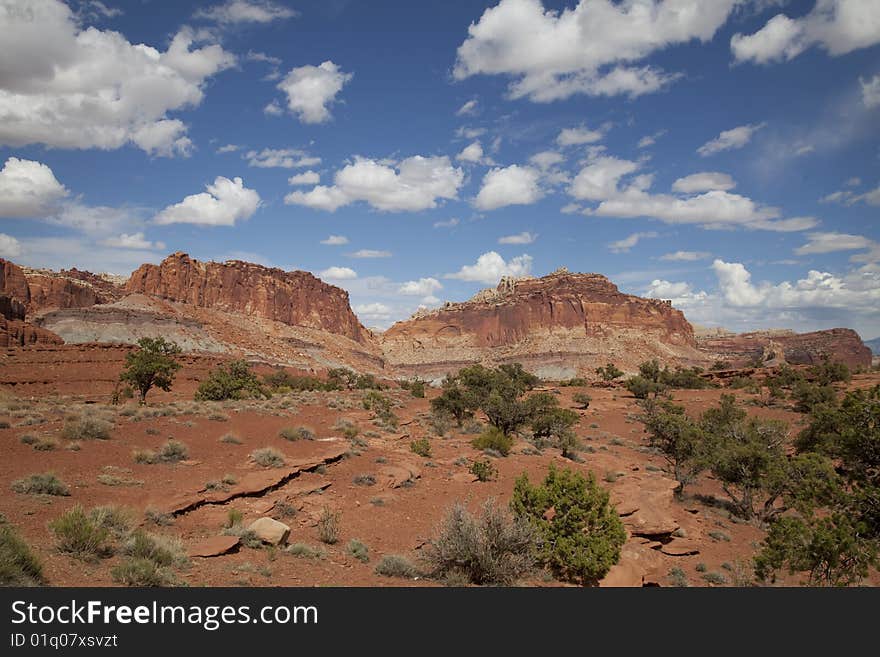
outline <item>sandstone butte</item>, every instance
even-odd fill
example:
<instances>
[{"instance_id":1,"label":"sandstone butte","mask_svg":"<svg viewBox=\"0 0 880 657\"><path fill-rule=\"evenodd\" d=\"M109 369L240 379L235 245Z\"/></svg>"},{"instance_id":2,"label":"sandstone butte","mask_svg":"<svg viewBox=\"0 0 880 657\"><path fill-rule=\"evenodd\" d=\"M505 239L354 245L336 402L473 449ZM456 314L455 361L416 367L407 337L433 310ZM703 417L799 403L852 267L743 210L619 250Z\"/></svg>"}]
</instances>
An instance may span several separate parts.
<instances>
[{"instance_id":1,"label":"sandstone butte","mask_svg":"<svg viewBox=\"0 0 880 657\"><path fill-rule=\"evenodd\" d=\"M695 335L694 327L667 301L624 294L602 274L569 273L565 268L540 278L503 279L496 288L482 291L470 300L419 313L378 335L364 328L352 311L347 292L300 270L288 272L242 261L202 262L176 252L157 265L143 264L127 279L72 269L59 272L26 269L0 258L0 348L63 343L58 335L37 325L45 322L71 339L76 327L135 317L144 324L156 323L154 334L166 334L169 317L144 304L151 299L184 311L183 325L229 317L235 329L220 336L242 354L261 354L264 361L289 362L290 348L318 368L345 364L390 376L419 376L435 378L474 362L493 364L516 361L545 378L563 378L592 373L596 366L611 362L629 372L649 357L672 364L707 366L717 358L739 367L759 358L769 363L813 364L826 355L854 367L871 364L871 353L854 331L839 328L802 334L786 331L768 331L737 335L718 330ZM269 339L287 346L275 352L255 350L255 344ZM192 342L196 351L212 341L201 338ZM144 334L147 327L139 325L134 333Z\"/></svg>"}]
</instances>

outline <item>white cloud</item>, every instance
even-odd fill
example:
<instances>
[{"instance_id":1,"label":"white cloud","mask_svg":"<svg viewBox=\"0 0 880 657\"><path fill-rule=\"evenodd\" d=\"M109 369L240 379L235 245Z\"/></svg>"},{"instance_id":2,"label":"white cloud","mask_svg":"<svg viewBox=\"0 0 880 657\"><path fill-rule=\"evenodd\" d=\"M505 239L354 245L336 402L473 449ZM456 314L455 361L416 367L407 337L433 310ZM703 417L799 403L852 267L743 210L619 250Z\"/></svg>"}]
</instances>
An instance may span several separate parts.
<instances>
[{"instance_id":1,"label":"white cloud","mask_svg":"<svg viewBox=\"0 0 880 657\"><path fill-rule=\"evenodd\" d=\"M279 116L283 115L284 111L280 104L275 100L273 100L265 106L263 110L264 113L269 116Z\"/></svg>"},{"instance_id":2,"label":"white cloud","mask_svg":"<svg viewBox=\"0 0 880 657\"><path fill-rule=\"evenodd\" d=\"M475 98L464 103L456 112L456 116L466 116L476 114L478 105L478 102Z\"/></svg>"},{"instance_id":3,"label":"white cloud","mask_svg":"<svg viewBox=\"0 0 880 657\"><path fill-rule=\"evenodd\" d=\"M659 236L656 232L651 231L647 232L636 232L620 240L612 242L608 244L609 249L614 253L626 253L642 239L655 238Z\"/></svg>"},{"instance_id":4,"label":"white cloud","mask_svg":"<svg viewBox=\"0 0 880 657\"><path fill-rule=\"evenodd\" d=\"M406 211L418 211L436 207L440 199L455 199L464 179L464 172L459 168L453 167L447 156L431 157L413 156L396 163L387 163L359 157L335 174L333 186L318 185L309 191L295 191L285 196L285 203L301 205L333 212L340 207L359 201L365 201L378 210L395 212Z\"/></svg>"},{"instance_id":5,"label":"white cloud","mask_svg":"<svg viewBox=\"0 0 880 657\"><path fill-rule=\"evenodd\" d=\"M548 150L533 154L528 161L544 171L561 163L565 160L564 156L560 153Z\"/></svg>"},{"instance_id":6,"label":"white cloud","mask_svg":"<svg viewBox=\"0 0 880 657\"><path fill-rule=\"evenodd\" d=\"M516 165L512 165L505 168L495 168L486 173L483 179L481 188L475 200L476 207L481 210L492 210L511 205L528 205L536 202L544 195L539 186L539 172L533 168Z\"/></svg>"},{"instance_id":7,"label":"white cloud","mask_svg":"<svg viewBox=\"0 0 880 657\"><path fill-rule=\"evenodd\" d=\"M654 145L658 139L666 134L668 130L661 130L651 135L647 135L642 137L637 143L637 147L641 149L649 147Z\"/></svg>"},{"instance_id":8,"label":"white cloud","mask_svg":"<svg viewBox=\"0 0 880 657\"><path fill-rule=\"evenodd\" d=\"M429 277L405 282L399 287L399 293L405 295L427 297L432 295L443 288L442 284L436 279L432 277Z\"/></svg>"},{"instance_id":9,"label":"white cloud","mask_svg":"<svg viewBox=\"0 0 880 657\"><path fill-rule=\"evenodd\" d=\"M446 278L456 279L493 285L498 283L502 277L508 276L521 277L530 274L533 258L526 254L514 257L506 262L496 251L490 251L479 256L474 265L465 265L456 273L446 274Z\"/></svg>"},{"instance_id":10,"label":"white cloud","mask_svg":"<svg viewBox=\"0 0 880 657\"><path fill-rule=\"evenodd\" d=\"M454 73L456 80L479 74L504 75L514 78L508 90L512 98L527 97L536 102L548 102L569 97L574 94L605 95L627 94L633 96L656 91L675 79L676 75L636 63L669 46L697 40L707 43L724 23L737 2L733 0L718 0L708 3L697 0L659 0L655 2L612 2L608 0L580 0L574 9L546 10L539 0L501 0L499 4L486 10L478 21L469 25L467 38L458 49Z\"/></svg>"},{"instance_id":11,"label":"white cloud","mask_svg":"<svg viewBox=\"0 0 880 657\"><path fill-rule=\"evenodd\" d=\"M309 170L302 173L289 177L288 182L289 185L317 185L320 181L320 174L311 170Z\"/></svg>"},{"instance_id":12,"label":"white cloud","mask_svg":"<svg viewBox=\"0 0 880 657\"><path fill-rule=\"evenodd\" d=\"M452 218L448 220L434 222L433 226L436 230L436 228L452 228L458 226L461 221L457 218Z\"/></svg>"},{"instance_id":13,"label":"white cloud","mask_svg":"<svg viewBox=\"0 0 880 657\"><path fill-rule=\"evenodd\" d=\"M219 226L233 226L237 221L249 219L261 205L260 196L256 191L245 187L241 178L237 176L231 180L219 175L212 184L206 185L207 191L185 197L182 202L169 206L156 215L154 221L159 224L190 223L188 224Z\"/></svg>"},{"instance_id":14,"label":"white cloud","mask_svg":"<svg viewBox=\"0 0 880 657\"><path fill-rule=\"evenodd\" d=\"M462 126L462 127L457 128L455 133L457 138L464 139L475 139L487 133L487 128L477 127Z\"/></svg>"},{"instance_id":15,"label":"white cloud","mask_svg":"<svg viewBox=\"0 0 880 657\"><path fill-rule=\"evenodd\" d=\"M116 237L107 238L99 242L103 246L116 248L142 250L163 250L166 248L164 243L158 241L154 242L147 240L143 231L131 234L122 233Z\"/></svg>"},{"instance_id":16,"label":"white cloud","mask_svg":"<svg viewBox=\"0 0 880 657\"><path fill-rule=\"evenodd\" d=\"M597 130L593 130L583 127L568 128L562 129L557 137L556 142L559 146L567 146L594 143L601 140L604 136L603 132Z\"/></svg>"},{"instance_id":17,"label":"white cloud","mask_svg":"<svg viewBox=\"0 0 880 657\"><path fill-rule=\"evenodd\" d=\"M17 239L4 233L0 233L0 257L10 259L18 257L22 252L21 244Z\"/></svg>"},{"instance_id":18,"label":"white cloud","mask_svg":"<svg viewBox=\"0 0 880 657\"><path fill-rule=\"evenodd\" d=\"M736 184L730 175L718 172L700 172L676 180L672 186L673 191L685 193L694 193L715 190L728 191L736 187Z\"/></svg>"},{"instance_id":19,"label":"white cloud","mask_svg":"<svg viewBox=\"0 0 880 657\"><path fill-rule=\"evenodd\" d=\"M168 117L168 113L197 106L203 101L205 81L235 64L235 57L215 43L192 49L197 39L191 29L181 28L164 52L144 44L131 44L118 32L93 28L81 29L71 9L56 0L9 5L0 14L0 112L0 144L19 146L37 143L58 148L96 148L110 151L131 143L154 155L187 154L192 146L182 121Z\"/></svg>"},{"instance_id":20,"label":"white cloud","mask_svg":"<svg viewBox=\"0 0 880 657\"><path fill-rule=\"evenodd\" d=\"M308 65L291 69L282 81L276 87L286 94L288 110L297 115L301 122L309 124L328 122L332 117L328 107L336 101L336 96L353 77L353 73L343 73L336 64L328 60L317 66Z\"/></svg>"},{"instance_id":21,"label":"white cloud","mask_svg":"<svg viewBox=\"0 0 880 657\"><path fill-rule=\"evenodd\" d=\"M832 202L841 203L850 206L855 204L861 202L874 206L880 206L880 186L861 194L857 194L851 190L842 190L831 193L820 199L820 202L827 203Z\"/></svg>"},{"instance_id":22,"label":"white cloud","mask_svg":"<svg viewBox=\"0 0 880 657\"><path fill-rule=\"evenodd\" d=\"M601 156L594 159L576 175L569 190L570 194L575 198L581 200L603 200L615 195L619 181L624 176L636 171L639 167L638 163L609 156Z\"/></svg>"},{"instance_id":23,"label":"white cloud","mask_svg":"<svg viewBox=\"0 0 880 657\"><path fill-rule=\"evenodd\" d=\"M347 267L333 266L319 272L318 274L319 278L334 280L352 280L357 278L357 273L352 269Z\"/></svg>"},{"instance_id":24,"label":"white cloud","mask_svg":"<svg viewBox=\"0 0 880 657\"><path fill-rule=\"evenodd\" d=\"M240 150L240 146L233 144L226 144L226 145L219 147L216 151L217 154L222 154L234 152Z\"/></svg>"},{"instance_id":25,"label":"white cloud","mask_svg":"<svg viewBox=\"0 0 880 657\"><path fill-rule=\"evenodd\" d=\"M880 43L880 17L875 0L816 0L814 7L807 15L794 20L783 14L775 15L763 28L751 35L735 34L731 39L731 48L737 62L750 61L759 64L792 59L811 47L819 46L833 56L837 56Z\"/></svg>"},{"instance_id":26,"label":"white cloud","mask_svg":"<svg viewBox=\"0 0 880 657\"><path fill-rule=\"evenodd\" d=\"M467 146L456 156L456 160L472 163L479 163L484 161L484 154L483 149L479 141L475 141Z\"/></svg>"},{"instance_id":27,"label":"white cloud","mask_svg":"<svg viewBox=\"0 0 880 657\"><path fill-rule=\"evenodd\" d=\"M321 163L321 157L312 156L300 149L277 149L265 148L260 151L252 150L246 153L245 157L248 161L248 165L252 167L263 168L296 168L314 166Z\"/></svg>"},{"instance_id":28,"label":"white cloud","mask_svg":"<svg viewBox=\"0 0 880 657\"><path fill-rule=\"evenodd\" d=\"M753 135L759 130L763 128L767 124L762 123L758 124L750 124L741 126L721 132L718 137L702 145L697 151L701 156L705 157L722 151L742 148L750 142Z\"/></svg>"},{"instance_id":29,"label":"white cloud","mask_svg":"<svg viewBox=\"0 0 880 657\"><path fill-rule=\"evenodd\" d=\"M392 309L384 303L377 302L355 305L353 309L357 315L368 323L383 322L388 322L392 316Z\"/></svg>"},{"instance_id":30,"label":"white cloud","mask_svg":"<svg viewBox=\"0 0 880 657\"><path fill-rule=\"evenodd\" d=\"M704 291L695 292L689 283L681 282L672 282L661 279L655 279L650 284L645 292L644 296L651 298L664 299L672 301L673 305L677 307L686 309L696 304L704 303L708 298L708 294Z\"/></svg>"},{"instance_id":31,"label":"white cloud","mask_svg":"<svg viewBox=\"0 0 880 657\"><path fill-rule=\"evenodd\" d=\"M808 242L794 250L796 255L820 254L843 251L867 249L874 245L873 241L863 236L836 232L815 232L807 234Z\"/></svg>"},{"instance_id":32,"label":"white cloud","mask_svg":"<svg viewBox=\"0 0 880 657\"><path fill-rule=\"evenodd\" d=\"M518 234L505 236L498 239L498 244L521 245L530 244L536 241L538 235L527 231Z\"/></svg>"},{"instance_id":33,"label":"white cloud","mask_svg":"<svg viewBox=\"0 0 880 657\"><path fill-rule=\"evenodd\" d=\"M711 253L702 251L690 251L680 250L675 252L666 254L660 257L660 260L669 261L680 261L685 262L701 260L710 257Z\"/></svg>"},{"instance_id":34,"label":"white cloud","mask_svg":"<svg viewBox=\"0 0 880 657\"><path fill-rule=\"evenodd\" d=\"M280 66L282 62L280 58L272 56L262 52L250 50L245 56L246 61L254 62L267 63L274 67Z\"/></svg>"},{"instance_id":35,"label":"white cloud","mask_svg":"<svg viewBox=\"0 0 880 657\"><path fill-rule=\"evenodd\" d=\"M225 3L196 11L195 17L212 21L223 24L240 24L247 23L266 24L276 20L282 20L296 16L297 12L281 4L267 0L227 0Z\"/></svg>"},{"instance_id":36,"label":"white cloud","mask_svg":"<svg viewBox=\"0 0 880 657\"><path fill-rule=\"evenodd\" d=\"M860 83L863 103L866 108L872 109L880 106L880 75L876 75L868 80L859 79Z\"/></svg>"},{"instance_id":37,"label":"white cloud","mask_svg":"<svg viewBox=\"0 0 880 657\"><path fill-rule=\"evenodd\" d=\"M39 162L10 157L6 161L0 173L0 217L11 218L44 218L57 210L59 201L68 195L68 191L56 178L51 168Z\"/></svg>"},{"instance_id":38,"label":"white cloud","mask_svg":"<svg viewBox=\"0 0 880 657\"><path fill-rule=\"evenodd\" d=\"M361 249L350 254L351 257L363 259L382 258L387 258L393 255L391 251L383 250Z\"/></svg>"},{"instance_id":39,"label":"white cloud","mask_svg":"<svg viewBox=\"0 0 880 657\"><path fill-rule=\"evenodd\" d=\"M330 235L325 240L321 240L320 244L326 245L337 246L346 245L349 243L349 239L345 236L337 235Z\"/></svg>"}]
</instances>

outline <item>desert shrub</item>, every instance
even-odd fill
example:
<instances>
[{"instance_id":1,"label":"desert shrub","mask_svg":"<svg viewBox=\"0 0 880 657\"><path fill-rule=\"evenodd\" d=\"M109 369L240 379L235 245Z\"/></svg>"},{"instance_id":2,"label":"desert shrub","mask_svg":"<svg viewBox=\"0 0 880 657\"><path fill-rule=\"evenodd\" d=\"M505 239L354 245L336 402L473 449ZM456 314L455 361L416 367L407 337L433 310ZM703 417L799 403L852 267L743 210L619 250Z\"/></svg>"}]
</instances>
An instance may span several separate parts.
<instances>
[{"instance_id":1,"label":"desert shrub","mask_svg":"<svg viewBox=\"0 0 880 657\"><path fill-rule=\"evenodd\" d=\"M371 486L375 485L376 479L374 475L370 474L361 474L354 477L353 482L355 485L366 486Z\"/></svg>"},{"instance_id":2,"label":"desert shrub","mask_svg":"<svg viewBox=\"0 0 880 657\"><path fill-rule=\"evenodd\" d=\"M727 578L721 573L717 572L707 572L702 575L702 578L707 582L711 584L718 585L726 585L728 582Z\"/></svg>"},{"instance_id":3,"label":"desert shrub","mask_svg":"<svg viewBox=\"0 0 880 657\"><path fill-rule=\"evenodd\" d=\"M51 472L40 474L32 474L25 478L14 481L11 486L12 490L19 493L37 495L68 496L70 493L68 486L59 479Z\"/></svg>"},{"instance_id":4,"label":"desert shrub","mask_svg":"<svg viewBox=\"0 0 880 657\"><path fill-rule=\"evenodd\" d=\"M362 403L364 409L372 411L377 424L387 429L392 430L396 429L399 423L399 419L393 410L391 401L385 396L374 390L370 390L363 398Z\"/></svg>"},{"instance_id":5,"label":"desert shrub","mask_svg":"<svg viewBox=\"0 0 880 657\"><path fill-rule=\"evenodd\" d=\"M145 404L148 391L154 387L166 391L170 390L175 376L181 366L177 359L182 350L176 343L167 341L163 337L151 338L145 337L138 340L138 349L126 355L125 364L119 379L128 383L139 391L140 404Z\"/></svg>"},{"instance_id":6,"label":"desert shrub","mask_svg":"<svg viewBox=\"0 0 880 657\"><path fill-rule=\"evenodd\" d=\"M77 418L68 421L62 429L62 437L68 440L106 440L110 438L110 432L113 426L111 423L89 414L84 414Z\"/></svg>"},{"instance_id":7,"label":"desert shrub","mask_svg":"<svg viewBox=\"0 0 880 657\"><path fill-rule=\"evenodd\" d=\"M637 399L647 399L652 396L656 396L658 393L662 392L663 388L660 383L648 379L641 375L637 375L627 380L625 384L626 389Z\"/></svg>"},{"instance_id":8,"label":"desert shrub","mask_svg":"<svg viewBox=\"0 0 880 657\"><path fill-rule=\"evenodd\" d=\"M472 446L480 450L494 450L503 456L507 456L509 454L513 444L513 439L509 437L501 430L493 425L485 429L482 433L471 441Z\"/></svg>"},{"instance_id":9,"label":"desert shrub","mask_svg":"<svg viewBox=\"0 0 880 657\"><path fill-rule=\"evenodd\" d=\"M498 506L494 499L485 502L478 516L471 515L461 503L457 503L448 511L435 536L430 542L425 554L431 576L438 579L463 576L471 583L479 585L510 585L531 571L535 558L536 535L533 526L525 518L515 518Z\"/></svg>"},{"instance_id":10,"label":"desert shrub","mask_svg":"<svg viewBox=\"0 0 880 657\"><path fill-rule=\"evenodd\" d=\"M39 439L36 435L32 434L22 434L19 439L22 444L29 445L33 446Z\"/></svg>"},{"instance_id":11,"label":"desert shrub","mask_svg":"<svg viewBox=\"0 0 880 657\"><path fill-rule=\"evenodd\" d=\"M97 482L107 486L139 486L144 484L143 480L138 480L131 477L131 470L109 465L103 467L101 473L97 477Z\"/></svg>"},{"instance_id":12,"label":"desert shrub","mask_svg":"<svg viewBox=\"0 0 880 657\"><path fill-rule=\"evenodd\" d=\"M575 377L565 380L559 381L559 386L564 387L584 387L589 385L589 381L582 377Z\"/></svg>"},{"instance_id":13,"label":"desert shrub","mask_svg":"<svg viewBox=\"0 0 880 657\"><path fill-rule=\"evenodd\" d=\"M410 446L411 451L416 454L423 457L428 458L431 456L431 442L426 438L422 438L411 441Z\"/></svg>"},{"instance_id":14,"label":"desert shrub","mask_svg":"<svg viewBox=\"0 0 880 657\"><path fill-rule=\"evenodd\" d=\"M469 470L481 482L491 481L497 477L497 470L489 460L477 460L472 463Z\"/></svg>"},{"instance_id":15,"label":"desert shrub","mask_svg":"<svg viewBox=\"0 0 880 657\"><path fill-rule=\"evenodd\" d=\"M338 542L340 529L339 525L341 513L338 511L332 511L325 506L318 521L317 527L319 540L324 543L331 545Z\"/></svg>"},{"instance_id":16,"label":"desert shrub","mask_svg":"<svg viewBox=\"0 0 880 657\"><path fill-rule=\"evenodd\" d=\"M465 420L473 417L475 406L475 401L473 397L455 378L448 376L443 381L441 394L430 401L433 416L454 418L458 426L462 427Z\"/></svg>"},{"instance_id":17,"label":"desert shrub","mask_svg":"<svg viewBox=\"0 0 880 657\"><path fill-rule=\"evenodd\" d=\"M709 371L721 371L727 369L727 362L720 360L715 360L711 366Z\"/></svg>"},{"instance_id":18,"label":"desert shrub","mask_svg":"<svg viewBox=\"0 0 880 657\"><path fill-rule=\"evenodd\" d=\"M659 376L659 382L664 386L672 388L689 389L703 389L711 386L710 382L701 376L702 370L696 367L692 368L684 368L678 367L672 372L666 366L661 372Z\"/></svg>"},{"instance_id":19,"label":"desert shrub","mask_svg":"<svg viewBox=\"0 0 880 657\"><path fill-rule=\"evenodd\" d=\"M231 433L226 433L218 440L222 443L229 444L241 445L242 441L238 435Z\"/></svg>"},{"instance_id":20,"label":"desert shrub","mask_svg":"<svg viewBox=\"0 0 880 657\"><path fill-rule=\"evenodd\" d=\"M122 545L123 554L136 559L147 559L160 566L182 566L189 562L186 553L179 539L158 535L138 529L129 535Z\"/></svg>"},{"instance_id":21,"label":"desert shrub","mask_svg":"<svg viewBox=\"0 0 880 657\"><path fill-rule=\"evenodd\" d=\"M273 372L264 376L263 379L265 386L276 392L285 391L317 391L326 390L326 383L317 377L293 375L282 369L278 369Z\"/></svg>"},{"instance_id":22,"label":"desert shrub","mask_svg":"<svg viewBox=\"0 0 880 657\"><path fill-rule=\"evenodd\" d=\"M433 409L428 419L428 425L436 436L443 437L449 432L452 427L453 419L452 415L444 411L438 411Z\"/></svg>"},{"instance_id":23,"label":"desert shrub","mask_svg":"<svg viewBox=\"0 0 880 657\"><path fill-rule=\"evenodd\" d=\"M593 398L588 394L584 392L580 392L574 394L572 398L575 403L578 404L579 408L583 410L588 408Z\"/></svg>"},{"instance_id":24,"label":"desert shrub","mask_svg":"<svg viewBox=\"0 0 880 657\"><path fill-rule=\"evenodd\" d=\"M243 520L243 513L238 509L234 508L230 508L227 512L227 517L224 526L226 528L230 528L242 524Z\"/></svg>"},{"instance_id":25,"label":"desert shrub","mask_svg":"<svg viewBox=\"0 0 880 657\"><path fill-rule=\"evenodd\" d=\"M360 374L349 369L345 368L333 368L328 371L328 377L326 387L329 390L337 390L346 389L350 390L359 389L368 389L379 390L383 388L373 375L367 374Z\"/></svg>"},{"instance_id":26,"label":"desert shrub","mask_svg":"<svg viewBox=\"0 0 880 657\"><path fill-rule=\"evenodd\" d=\"M269 468L276 468L283 467L285 463L284 455L277 450L271 447L266 447L255 450L251 453L251 459L258 465Z\"/></svg>"},{"instance_id":27,"label":"desert shrub","mask_svg":"<svg viewBox=\"0 0 880 657\"><path fill-rule=\"evenodd\" d=\"M414 398L425 398L425 381L417 378L410 381L400 381L399 384L403 389L408 390Z\"/></svg>"},{"instance_id":28,"label":"desert shrub","mask_svg":"<svg viewBox=\"0 0 880 657\"><path fill-rule=\"evenodd\" d=\"M352 556L363 563L369 562L369 547L357 539L351 539L347 546L347 552Z\"/></svg>"},{"instance_id":29,"label":"desert shrub","mask_svg":"<svg viewBox=\"0 0 880 657\"><path fill-rule=\"evenodd\" d=\"M299 426L297 427L285 427L280 430L279 435L282 438L289 441L308 440L314 440L316 436L314 430L306 426Z\"/></svg>"},{"instance_id":30,"label":"desert shrub","mask_svg":"<svg viewBox=\"0 0 880 657\"><path fill-rule=\"evenodd\" d=\"M686 415L684 407L668 403L661 404L647 404L645 413L640 418L649 433L651 447L659 450L668 464L672 467L674 476L678 484L676 495L682 496L686 485L692 481L706 466L704 455L705 438L698 425Z\"/></svg>"},{"instance_id":31,"label":"desert shrub","mask_svg":"<svg viewBox=\"0 0 880 657\"><path fill-rule=\"evenodd\" d=\"M88 515L90 519L97 527L107 530L108 534L113 538L120 538L124 536L128 533L133 521L133 514L131 510L125 507L111 504L105 505L97 506L89 510Z\"/></svg>"},{"instance_id":32,"label":"desert shrub","mask_svg":"<svg viewBox=\"0 0 880 657\"><path fill-rule=\"evenodd\" d=\"M142 558L128 558L111 569L111 575L114 581L122 586L143 587L164 587L174 585L177 581L175 576L167 569L148 559Z\"/></svg>"},{"instance_id":33,"label":"desert shrub","mask_svg":"<svg viewBox=\"0 0 880 657\"><path fill-rule=\"evenodd\" d=\"M55 535L57 548L62 552L83 560L88 560L109 555L110 549L106 542L109 535L109 530L101 526L80 505L76 505L48 524Z\"/></svg>"},{"instance_id":34,"label":"desert shrub","mask_svg":"<svg viewBox=\"0 0 880 657\"><path fill-rule=\"evenodd\" d=\"M511 507L516 517L530 521L539 539L538 560L556 574L560 579L586 585L597 583L619 559L621 548L626 539L626 533L614 506L610 503L608 491L597 485L592 472L587 477L567 469L559 470L552 463L543 484L533 486L525 473L516 481Z\"/></svg>"},{"instance_id":35,"label":"desert shrub","mask_svg":"<svg viewBox=\"0 0 880 657\"><path fill-rule=\"evenodd\" d=\"M27 544L18 534L13 526L0 515L0 587L36 586L44 583L42 564Z\"/></svg>"},{"instance_id":36,"label":"desert shrub","mask_svg":"<svg viewBox=\"0 0 880 657\"><path fill-rule=\"evenodd\" d=\"M325 556L325 552L322 548L315 546L315 547L302 543L295 543L288 546L285 550L288 554L298 557L314 559L322 558Z\"/></svg>"},{"instance_id":37,"label":"desert shrub","mask_svg":"<svg viewBox=\"0 0 880 657\"><path fill-rule=\"evenodd\" d=\"M605 367L600 367L596 369L596 373L601 377L603 381L612 381L623 376L624 372L619 369L612 363L608 363Z\"/></svg>"},{"instance_id":38,"label":"desert shrub","mask_svg":"<svg viewBox=\"0 0 880 657\"><path fill-rule=\"evenodd\" d=\"M243 360L235 360L228 363L219 365L209 373L208 378L199 385L195 397L196 401L221 401L231 399L236 399L268 397L268 394L262 386L257 376L252 370L250 364Z\"/></svg>"},{"instance_id":39,"label":"desert shrub","mask_svg":"<svg viewBox=\"0 0 880 657\"><path fill-rule=\"evenodd\" d=\"M849 368L845 363L837 361L832 362L829 358L824 358L822 363L810 368L810 372L816 379L820 386L824 386L839 382L849 382L851 379L851 372Z\"/></svg>"},{"instance_id":40,"label":"desert shrub","mask_svg":"<svg viewBox=\"0 0 880 657\"><path fill-rule=\"evenodd\" d=\"M375 572L380 575L390 577L395 577L411 579L419 576L421 572L406 558L399 555L384 555L377 564L375 568Z\"/></svg>"},{"instance_id":41,"label":"desert shrub","mask_svg":"<svg viewBox=\"0 0 880 657\"><path fill-rule=\"evenodd\" d=\"M184 460L188 457L188 448L184 443L170 438L157 452L156 457L159 462L166 463L172 463Z\"/></svg>"},{"instance_id":42,"label":"desert shrub","mask_svg":"<svg viewBox=\"0 0 880 657\"><path fill-rule=\"evenodd\" d=\"M527 403L529 407L530 425L536 445L540 447L548 440L554 440L559 444L572 444L573 428L579 419L578 414L568 409L558 408L558 401L550 394L546 400L541 399L545 393L528 398Z\"/></svg>"},{"instance_id":43,"label":"desert shrub","mask_svg":"<svg viewBox=\"0 0 880 657\"><path fill-rule=\"evenodd\" d=\"M671 585L677 587L689 587L690 585L686 573L679 567L673 567L668 574L668 578Z\"/></svg>"},{"instance_id":44,"label":"desert shrub","mask_svg":"<svg viewBox=\"0 0 880 657\"><path fill-rule=\"evenodd\" d=\"M806 381L801 381L794 386L792 393L792 398L796 401L795 410L804 413L811 413L816 408L821 405L827 405L836 403L837 399L835 390L829 385L814 384Z\"/></svg>"},{"instance_id":45,"label":"desert shrub","mask_svg":"<svg viewBox=\"0 0 880 657\"><path fill-rule=\"evenodd\" d=\"M39 438L31 445L34 450L39 451L53 451L59 448L60 444L58 440L51 436L43 436Z\"/></svg>"}]
</instances>

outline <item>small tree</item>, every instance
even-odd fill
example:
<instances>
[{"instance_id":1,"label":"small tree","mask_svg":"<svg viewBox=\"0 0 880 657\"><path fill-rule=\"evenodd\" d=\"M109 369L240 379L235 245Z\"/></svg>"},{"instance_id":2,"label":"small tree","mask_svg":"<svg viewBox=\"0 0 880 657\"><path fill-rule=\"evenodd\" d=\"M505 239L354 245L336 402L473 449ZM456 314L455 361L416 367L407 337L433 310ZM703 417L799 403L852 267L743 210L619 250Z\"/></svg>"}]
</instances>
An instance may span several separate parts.
<instances>
[{"instance_id":1,"label":"small tree","mask_svg":"<svg viewBox=\"0 0 880 657\"><path fill-rule=\"evenodd\" d=\"M455 378L447 376L444 380L442 386L442 393L430 401L432 411L438 414L448 415L454 418L459 428L465 420L473 417L475 406L473 398Z\"/></svg>"},{"instance_id":2,"label":"small tree","mask_svg":"<svg viewBox=\"0 0 880 657\"><path fill-rule=\"evenodd\" d=\"M615 508L610 502L608 491L598 486L592 473L587 477L567 469L559 470L552 464L542 485L533 486L525 473L516 481L511 506L515 516L527 519L535 528L539 537L538 558L561 579L585 585L596 584L620 558L621 548L626 539L626 533Z\"/></svg>"},{"instance_id":3,"label":"small tree","mask_svg":"<svg viewBox=\"0 0 880 657\"><path fill-rule=\"evenodd\" d=\"M608 363L605 367L600 367L596 369L596 373L601 377L603 381L612 381L623 376L624 372L619 369L612 363Z\"/></svg>"},{"instance_id":4,"label":"small tree","mask_svg":"<svg viewBox=\"0 0 880 657\"><path fill-rule=\"evenodd\" d=\"M234 360L226 364L222 364L210 372L208 378L199 385L195 397L196 401L220 401L230 399L240 399L247 396L256 397L265 397L269 396L252 370L250 364L243 360Z\"/></svg>"},{"instance_id":5,"label":"small tree","mask_svg":"<svg viewBox=\"0 0 880 657\"><path fill-rule=\"evenodd\" d=\"M138 392L140 404L146 404L146 398L149 391L154 387L158 388L167 392L171 388L176 372L182 367L175 357L181 354L181 349L176 343L167 341L162 337L152 338L145 337L138 340L138 350L127 353L124 367L119 380L130 383Z\"/></svg>"},{"instance_id":6,"label":"small tree","mask_svg":"<svg viewBox=\"0 0 880 657\"><path fill-rule=\"evenodd\" d=\"M685 413L684 407L666 403L661 406L652 404L649 411L640 418L650 433L650 445L660 450L668 464L673 468L674 477L679 484L675 492L677 496L682 497L686 485L692 481L704 468L703 451L704 436L701 430Z\"/></svg>"}]
</instances>

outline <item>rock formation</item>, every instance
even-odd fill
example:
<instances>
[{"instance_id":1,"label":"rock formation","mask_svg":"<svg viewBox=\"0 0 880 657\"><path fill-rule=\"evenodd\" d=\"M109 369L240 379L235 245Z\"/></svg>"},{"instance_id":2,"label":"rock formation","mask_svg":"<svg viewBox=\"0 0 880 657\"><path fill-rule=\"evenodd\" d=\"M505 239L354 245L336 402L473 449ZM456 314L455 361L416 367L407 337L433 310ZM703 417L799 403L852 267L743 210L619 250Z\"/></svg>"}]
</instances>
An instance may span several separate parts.
<instances>
[{"instance_id":1,"label":"rock formation","mask_svg":"<svg viewBox=\"0 0 880 657\"><path fill-rule=\"evenodd\" d=\"M826 356L833 361L841 361L854 368L862 366L871 367L871 351L862 341L858 334L853 330L844 328L836 328L800 334L790 331L775 330L699 338L698 342L701 349L705 351L708 357L729 361L732 365L739 366L746 365L758 359L765 361L772 356L780 362L786 362L792 364L816 364L821 362Z\"/></svg>"},{"instance_id":2,"label":"rock formation","mask_svg":"<svg viewBox=\"0 0 880 657\"><path fill-rule=\"evenodd\" d=\"M127 293L141 293L199 307L257 316L290 325L318 329L346 337L357 342L365 342L368 334L350 308L348 294L340 288L325 283L311 274L303 271L290 272L241 261L228 261L224 263L201 262L179 252L167 257L160 265L144 264L131 275L126 287Z\"/></svg>"},{"instance_id":3,"label":"rock formation","mask_svg":"<svg viewBox=\"0 0 880 657\"><path fill-rule=\"evenodd\" d=\"M36 344L60 344L64 341L53 332L35 326L25 321L30 297L28 282L22 269L13 263L0 259L0 348L18 347Z\"/></svg>"},{"instance_id":4,"label":"rock formation","mask_svg":"<svg viewBox=\"0 0 880 657\"><path fill-rule=\"evenodd\" d=\"M682 313L665 301L638 297L621 293L606 277L596 274L577 274L560 270L542 278L504 279L495 290L483 291L470 301L445 306L432 312L423 312L406 321L396 323L382 336L383 350L389 365L399 368L404 373L435 377L471 362L497 363L518 360L532 371L547 377L563 377L586 373L609 361L631 371L643 360L654 357L667 361L701 361L692 328Z\"/></svg>"}]
</instances>

